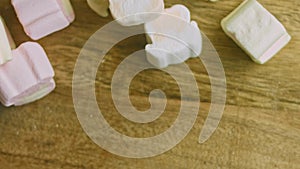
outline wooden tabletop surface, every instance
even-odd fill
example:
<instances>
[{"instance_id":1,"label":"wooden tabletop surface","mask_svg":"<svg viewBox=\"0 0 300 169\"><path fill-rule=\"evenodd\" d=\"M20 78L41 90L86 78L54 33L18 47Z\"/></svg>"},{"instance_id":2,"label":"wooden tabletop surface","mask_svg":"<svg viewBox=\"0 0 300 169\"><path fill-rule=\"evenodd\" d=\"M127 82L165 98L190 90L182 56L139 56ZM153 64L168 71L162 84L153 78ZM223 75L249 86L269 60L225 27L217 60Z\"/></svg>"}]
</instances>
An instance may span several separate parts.
<instances>
[{"instance_id":1,"label":"wooden tabletop surface","mask_svg":"<svg viewBox=\"0 0 300 169\"><path fill-rule=\"evenodd\" d=\"M203 0L182 1L178 0L165 0L167 8L176 3L181 3L187 6L191 11L192 19L198 23L200 28L212 42L219 54L225 70L227 83L227 99L224 114L218 128L208 141L202 144L197 142L201 129L207 116L211 98L210 82L206 70L199 59L191 59L186 62L194 72L201 95L201 107L195 125L185 139L172 149L158 156L144 159L132 159L111 154L95 144L84 132L77 118L72 99L72 80L75 63L81 49L90 36L101 27L113 20L111 16L103 18L95 14L88 6L85 0L71 0L76 14L76 20L67 28L42 39L38 41L45 49L56 73L55 80L58 86L50 95L34 103L19 107L12 107L6 108L0 105L0 169L47 169L62 168L66 169L131 168L200 168L217 169L221 168L236 169L278 168L293 169L300 168L300 40L300 1L296 0L258 0L280 20L292 37L291 41L284 49L265 65L256 64L229 38L225 35L220 26L220 21L242 2L242 0L223 0L213 3ZM97 74L96 83L96 94L99 106L105 117L112 127L124 134L137 137L148 137L167 130L178 114L180 99L180 94L178 88L171 77L154 70L145 71L137 75L132 82L130 89L130 98L136 108L142 110L149 108L148 96L150 91L156 88L163 89L168 97L168 103L164 114L157 121L147 124L137 124L126 120L118 114L111 99L110 86L113 73L120 62L130 54L135 51L143 49L146 43L144 35L138 35L121 42L108 53ZM0 0L0 11L8 26L17 45L30 40L24 33L8 0Z\"/></svg>"}]
</instances>

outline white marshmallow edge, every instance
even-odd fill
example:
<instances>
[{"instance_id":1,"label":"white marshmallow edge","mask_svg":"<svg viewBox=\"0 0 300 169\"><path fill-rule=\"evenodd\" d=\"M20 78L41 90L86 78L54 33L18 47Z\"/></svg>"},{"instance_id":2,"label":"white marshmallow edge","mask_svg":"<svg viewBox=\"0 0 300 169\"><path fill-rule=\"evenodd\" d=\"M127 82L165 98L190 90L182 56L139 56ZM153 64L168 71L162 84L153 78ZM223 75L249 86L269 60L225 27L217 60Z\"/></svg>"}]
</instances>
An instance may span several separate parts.
<instances>
[{"instance_id":1,"label":"white marshmallow edge","mask_svg":"<svg viewBox=\"0 0 300 169\"><path fill-rule=\"evenodd\" d=\"M11 49L16 47L9 32L4 21L0 15L0 66L8 62L8 61L12 60L12 54Z\"/></svg>"},{"instance_id":2,"label":"white marshmallow edge","mask_svg":"<svg viewBox=\"0 0 300 169\"><path fill-rule=\"evenodd\" d=\"M181 63L190 58L199 56L202 50L202 38L200 30L196 22L191 20L190 15L190 11L183 5L175 5L170 8L164 10L164 14L161 15L156 19L152 21L145 23L145 31L148 37L149 44L145 47L148 62L159 68L163 68L168 66L168 65Z\"/></svg>"},{"instance_id":3,"label":"white marshmallow edge","mask_svg":"<svg viewBox=\"0 0 300 169\"><path fill-rule=\"evenodd\" d=\"M257 63L262 64L266 63L269 60L285 46L290 41L291 37L287 32L283 25L268 11L259 3L255 0L245 0L241 5L230 14L222 20L221 25L225 33L239 45L251 58L251 59Z\"/></svg>"},{"instance_id":4,"label":"white marshmallow edge","mask_svg":"<svg viewBox=\"0 0 300 169\"><path fill-rule=\"evenodd\" d=\"M109 0L109 8L112 15L115 20L120 24L124 26L130 26L143 24L150 21L158 17L158 15L154 13L159 13L163 12L164 8L164 1L162 0Z\"/></svg>"}]
</instances>

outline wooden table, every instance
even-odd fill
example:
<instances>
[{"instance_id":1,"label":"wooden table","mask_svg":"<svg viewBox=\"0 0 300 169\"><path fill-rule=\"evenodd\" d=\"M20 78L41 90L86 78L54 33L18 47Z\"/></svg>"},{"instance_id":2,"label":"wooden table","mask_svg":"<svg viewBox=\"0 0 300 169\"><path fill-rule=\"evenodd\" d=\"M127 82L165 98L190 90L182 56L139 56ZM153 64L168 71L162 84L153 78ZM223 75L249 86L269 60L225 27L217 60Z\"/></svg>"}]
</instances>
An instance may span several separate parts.
<instances>
[{"instance_id":1,"label":"wooden table","mask_svg":"<svg viewBox=\"0 0 300 169\"><path fill-rule=\"evenodd\" d=\"M191 59L186 62L194 72L201 95L201 107L195 125L185 139L173 149L159 156L143 159L135 159L125 158L111 154L98 146L85 134L79 123L73 106L72 93L72 79L73 71L79 52L89 37L97 30L112 20L111 16L104 18L99 17L89 8L84 0L71 0L76 13L76 20L70 27L37 41L44 47L55 70L57 87L55 91L43 99L25 106L6 108L0 105L0 169L13 169L17 168L28 169L62 168L66 169L101 168L213 168L247 169L254 168L277 168L296 169L300 168L300 55L300 1L296 0L277 1L271 0L259 0L263 5L283 23L292 37L291 42L274 58L265 65L256 64L229 38L225 35L220 26L220 21L243 1L241 0L221 0L215 3L208 2L204 0L183 1L175 0L166 0L167 7L177 3L182 3L190 8L192 17L199 25L201 29L209 38L219 53L226 73L227 85L227 101L223 117L217 130L208 141L203 144L197 144L199 133L207 116L211 94L209 78L204 67L199 59ZM148 96L150 91L158 87L164 90L168 97L168 104L162 117L150 124L137 124L127 121L118 114L113 104L110 92L110 85L113 72L119 63L131 53L144 48L146 42L143 34L128 39L115 46L109 53L106 60L102 64L96 79L96 93L102 112L111 126L122 133L132 136L148 137L164 131L173 123L179 109L180 96L178 88L170 77L151 70L140 73L133 81L130 90L130 96L134 106L138 109L145 110L149 107ZM6 21L17 44L30 40L24 33L8 0L1 0L0 5L1 14Z\"/></svg>"}]
</instances>

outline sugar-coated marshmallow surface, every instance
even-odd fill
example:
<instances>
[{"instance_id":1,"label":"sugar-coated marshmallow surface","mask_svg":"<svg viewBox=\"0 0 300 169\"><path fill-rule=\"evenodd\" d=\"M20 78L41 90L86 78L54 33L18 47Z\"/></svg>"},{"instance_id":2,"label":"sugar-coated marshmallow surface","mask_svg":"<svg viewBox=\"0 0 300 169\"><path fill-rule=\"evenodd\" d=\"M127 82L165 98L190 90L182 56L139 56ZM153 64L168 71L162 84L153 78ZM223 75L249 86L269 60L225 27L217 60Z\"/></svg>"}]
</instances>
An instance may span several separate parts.
<instances>
[{"instance_id":1,"label":"sugar-coated marshmallow surface","mask_svg":"<svg viewBox=\"0 0 300 169\"><path fill-rule=\"evenodd\" d=\"M155 12L158 13L163 12L164 8L164 1L162 0L109 0L109 8L112 14L112 15L121 25L126 26L139 25L152 20L158 16L159 15L141 15L141 13L151 13ZM132 17L127 17L130 16Z\"/></svg>"},{"instance_id":2,"label":"sugar-coated marshmallow surface","mask_svg":"<svg viewBox=\"0 0 300 169\"><path fill-rule=\"evenodd\" d=\"M30 37L35 40L42 38L52 33L60 30L66 27L74 20L75 16L71 5L70 0L13 0L11 1L19 20L23 26L26 33Z\"/></svg>"},{"instance_id":3,"label":"sugar-coated marshmallow surface","mask_svg":"<svg viewBox=\"0 0 300 169\"><path fill-rule=\"evenodd\" d=\"M147 59L150 63L159 68L164 68L171 64L176 64L181 63L191 57L195 57L199 56L202 50L202 38L200 30L196 22L191 21L190 14L189 10L185 6L181 5L175 5L170 8L165 9L165 13L154 20L145 24L145 30L148 36L148 39L150 44L146 45L146 49Z\"/></svg>"},{"instance_id":4,"label":"sugar-coated marshmallow surface","mask_svg":"<svg viewBox=\"0 0 300 169\"><path fill-rule=\"evenodd\" d=\"M269 12L260 4L255 0L245 0L240 6L229 15L223 19L221 25L226 34L234 40L254 61L260 64L263 64L269 60L278 52L289 42L291 38L282 24Z\"/></svg>"},{"instance_id":5,"label":"sugar-coated marshmallow surface","mask_svg":"<svg viewBox=\"0 0 300 169\"><path fill-rule=\"evenodd\" d=\"M7 29L6 28L4 21L0 15L0 67L3 63L4 64L12 59L12 54L11 50L10 41L11 37Z\"/></svg>"},{"instance_id":6,"label":"sugar-coated marshmallow surface","mask_svg":"<svg viewBox=\"0 0 300 169\"><path fill-rule=\"evenodd\" d=\"M16 105L16 106L26 104L37 100L43 97L52 91L55 87L55 83L53 79L54 75L54 72L45 52L39 44L31 42L26 42L21 45L16 49L12 51L13 60L1 66L0 67L0 100L3 105L7 106Z\"/></svg>"}]
</instances>

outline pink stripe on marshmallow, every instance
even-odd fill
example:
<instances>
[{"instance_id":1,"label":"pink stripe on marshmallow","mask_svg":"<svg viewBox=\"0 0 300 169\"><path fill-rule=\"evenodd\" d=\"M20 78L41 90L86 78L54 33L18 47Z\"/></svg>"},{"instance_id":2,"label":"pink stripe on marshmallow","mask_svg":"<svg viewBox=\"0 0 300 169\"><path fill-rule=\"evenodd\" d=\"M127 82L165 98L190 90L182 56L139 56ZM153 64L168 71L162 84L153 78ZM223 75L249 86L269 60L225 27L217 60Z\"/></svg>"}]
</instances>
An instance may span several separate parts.
<instances>
[{"instance_id":1,"label":"pink stripe on marshmallow","mask_svg":"<svg viewBox=\"0 0 300 169\"><path fill-rule=\"evenodd\" d=\"M71 5L70 0L11 0L12 4L21 23L27 35L31 37L32 39L37 40L46 36L50 34L65 28L72 22L74 21L75 17L74 12Z\"/></svg>"},{"instance_id":2,"label":"pink stripe on marshmallow","mask_svg":"<svg viewBox=\"0 0 300 169\"><path fill-rule=\"evenodd\" d=\"M45 96L51 92L55 88L55 84L53 79L54 75L54 72L45 52L42 47L38 44L33 42L26 42L21 45L16 49L12 51L13 60L0 67L0 100L3 105L7 106L16 105L16 106L26 104L37 100Z\"/></svg>"}]
</instances>

